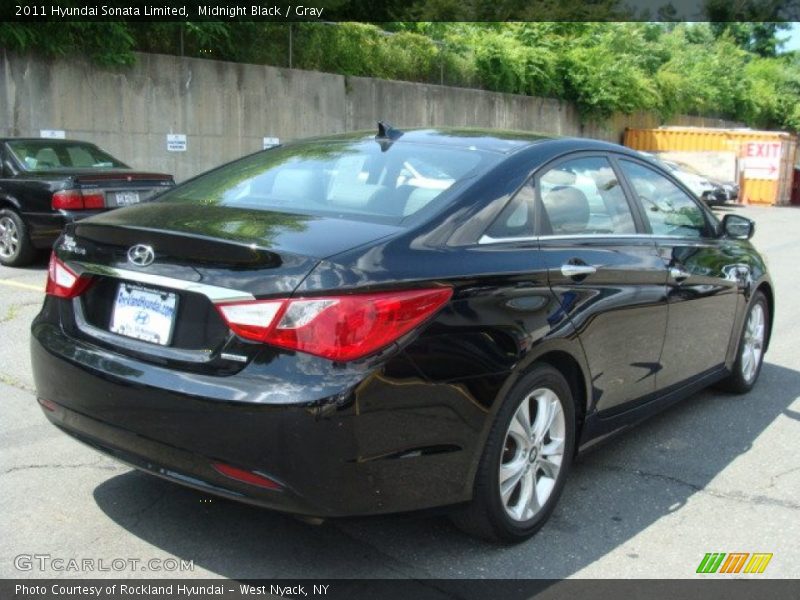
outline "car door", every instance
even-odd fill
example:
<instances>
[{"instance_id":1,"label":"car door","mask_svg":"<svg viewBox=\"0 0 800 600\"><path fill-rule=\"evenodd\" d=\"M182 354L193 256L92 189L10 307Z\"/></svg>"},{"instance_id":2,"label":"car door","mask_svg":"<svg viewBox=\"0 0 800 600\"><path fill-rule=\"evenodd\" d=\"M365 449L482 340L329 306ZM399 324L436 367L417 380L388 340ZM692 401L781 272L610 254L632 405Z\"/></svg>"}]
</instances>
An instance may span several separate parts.
<instances>
[{"instance_id":1,"label":"car door","mask_svg":"<svg viewBox=\"0 0 800 600\"><path fill-rule=\"evenodd\" d=\"M620 179L609 157L604 154L579 154L562 159L540 171L535 179L540 247L552 291L559 299L577 331L591 374L595 407L601 413L617 412L654 393L667 321L666 292L666 268L651 237L642 234L641 215L634 209L620 184Z\"/></svg>"},{"instance_id":2,"label":"car door","mask_svg":"<svg viewBox=\"0 0 800 600\"><path fill-rule=\"evenodd\" d=\"M695 376L710 372L723 366L730 341L738 299L739 281L746 266L738 264L735 246L717 235L715 225L696 199L669 178L637 160L619 159L619 165L633 193L637 196L646 226L668 271L668 324L661 361L662 367L656 377L658 390L667 390Z\"/></svg>"}]
</instances>

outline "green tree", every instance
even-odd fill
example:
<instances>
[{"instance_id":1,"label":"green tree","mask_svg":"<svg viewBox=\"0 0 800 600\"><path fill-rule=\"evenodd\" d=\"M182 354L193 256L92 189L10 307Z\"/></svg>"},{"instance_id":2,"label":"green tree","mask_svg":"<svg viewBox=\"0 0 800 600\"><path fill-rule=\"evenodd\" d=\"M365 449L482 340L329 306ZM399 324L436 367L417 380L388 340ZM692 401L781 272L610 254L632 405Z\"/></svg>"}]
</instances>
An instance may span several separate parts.
<instances>
[{"instance_id":1,"label":"green tree","mask_svg":"<svg viewBox=\"0 0 800 600\"><path fill-rule=\"evenodd\" d=\"M776 57L781 41L779 33L790 28L790 23L764 22L716 22L711 24L711 28L717 38L726 35L730 35L737 45L747 51L763 57Z\"/></svg>"}]
</instances>

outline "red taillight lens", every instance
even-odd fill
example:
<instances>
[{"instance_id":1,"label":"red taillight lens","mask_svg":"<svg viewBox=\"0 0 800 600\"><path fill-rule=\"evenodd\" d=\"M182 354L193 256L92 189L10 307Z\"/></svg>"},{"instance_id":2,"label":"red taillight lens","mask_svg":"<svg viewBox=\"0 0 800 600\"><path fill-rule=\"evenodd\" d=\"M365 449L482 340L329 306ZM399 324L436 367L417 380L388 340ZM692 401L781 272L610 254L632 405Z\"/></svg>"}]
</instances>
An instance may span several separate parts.
<instances>
[{"instance_id":1,"label":"red taillight lens","mask_svg":"<svg viewBox=\"0 0 800 600\"><path fill-rule=\"evenodd\" d=\"M253 301L238 303L217 304L216 307L232 331L243 338L264 342L277 314L281 311L286 301L282 300L271 300L267 301Z\"/></svg>"},{"instance_id":2,"label":"red taillight lens","mask_svg":"<svg viewBox=\"0 0 800 600\"><path fill-rule=\"evenodd\" d=\"M83 293L91 282L91 278L83 276L79 276L70 269L52 252L50 259L48 270L48 278L46 288L46 294L62 298L70 299L78 296Z\"/></svg>"},{"instance_id":3,"label":"red taillight lens","mask_svg":"<svg viewBox=\"0 0 800 600\"><path fill-rule=\"evenodd\" d=\"M105 208L105 198L104 193L99 191L61 190L53 194L51 201L51 205L53 209L75 210L94 209L100 209Z\"/></svg>"},{"instance_id":4,"label":"red taillight lens","mask_svg":"<svg viewBox=\"0 0 800 600\"><path fill-rule=\"evenodd\" d=\"M84 208L83 199L81 193L77 190L63 190L54 193L52 197L51 205L53 209L80 210Z\"/></svg>"},{"instance_id":5,"label":"red taillight lens","mask_svg":"<svg viewBox=\"0 0 800 600\"><path fill-rule=\"evenodd\" d=\"M99 192L85 192L85 190L82 194L84 203L84 209L101 209L105 207L105 198L103 193Z\"/></svg>"},{"instance_id":6,"label":"red taillight lens","mask_svg":"<svg viewBox=\"0 0 800 600\"><path fill-rule=\"evenodd\" d=\"M444 305L453 294L450 288L431 289L322 297L220 304L217 308L232 330L241 337L338 361L349 361L363 357L389 345L421 323Z\"/></svg>"}]
</instances>

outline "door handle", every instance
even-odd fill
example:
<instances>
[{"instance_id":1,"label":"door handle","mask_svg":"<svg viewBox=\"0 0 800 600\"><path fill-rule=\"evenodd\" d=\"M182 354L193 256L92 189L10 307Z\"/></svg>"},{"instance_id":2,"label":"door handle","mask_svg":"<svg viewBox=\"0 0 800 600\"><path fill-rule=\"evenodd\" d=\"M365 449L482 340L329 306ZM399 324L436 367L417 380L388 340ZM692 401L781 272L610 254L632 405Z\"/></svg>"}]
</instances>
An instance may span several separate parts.
<instances>
[{"instance_id":1,"label":"door handle","mask_svg":"<svg viewBox=\"0 0 800 600\"><path fill-rule=\"evenodd\" d=\"M680 282L686 279L690 276L690 273L677 266L673 266L669 268L670 277L679 282Z\"/></svg>"},{"instance_id":2,"label":"door handle","mask_svg":"<svg viewBox=\"0 0 800 600\"><path fill-rule=\"evenodd\" d=\"M584 264L570 264L568 263L561 266L561 272L563 276L572 278L577 277L584 277L596 273L597 269L593 266Z\"/></svg>"}]
</instances>

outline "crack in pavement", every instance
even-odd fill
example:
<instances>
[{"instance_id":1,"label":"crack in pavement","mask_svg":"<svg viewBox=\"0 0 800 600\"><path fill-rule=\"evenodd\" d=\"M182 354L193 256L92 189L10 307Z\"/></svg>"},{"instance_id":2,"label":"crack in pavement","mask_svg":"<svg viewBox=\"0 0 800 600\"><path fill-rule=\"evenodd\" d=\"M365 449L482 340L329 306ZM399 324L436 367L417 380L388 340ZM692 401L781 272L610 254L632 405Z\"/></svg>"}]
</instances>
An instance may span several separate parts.
<instances>
[{"instance_id":1,"label":"crack in pavement","mask_svg":"<svg viewBox=\"0 0 800 600\"><path fill-rule=\"evenodd\" d=\"M750 504L766 506L775 506L795 510L800 510L800 504L761 495L753 495L736 492L718 490L686 481L674 476L649 472L638 469L630 469L616 465L583 463L586 467L638 476L647 479L652 479L669 482L689 488L696 492L723 499Z\"/></svg>"},{"instance_id":2,"label":"crack in pavement","mask_svg":"<svg viewBox=\"0 0 800 600\"><path fill-rule=\"evenodd\" d=\"M117 471L125 469L123 467L112 465L104 465L97 463L81 463L77 464L35 464L14 466L0 472L0 476L20 471L42 469L68 469L89 468L93 469Z\"/></svg>"},{"instance_id":3,"label":"crack in pavement","mask_svg":"<svg viewBox=\"0 0 800 600\"><path fill-rule=\"evenodd\" d=\"M800 470L800 466L794 467L787 470L781 472L770 477L770 483L766 487L766 489L772 488L777 485L777 480L783 477L794 473Z\"/></svg>"},{"instance_id":4,"label":"crack in pavement","mask_svg":"<svg viewBox=\"0 0 800 600\"><path fill-rule=\"evenodd\" d=\"M36 392L34 387L18 380L12 376L5 373L0 372L0 383L13 387L22 391L29 392L35 394Z\"/></svg>"},{"instance_id":5,"label":"crack in pavement","mask_svg":"<svg viewBox=\"0 0 800 600\"><path fill-rule=\"evenodd\" d=\"M0 324L6 323L12 321L18 316L21 309L26 307L33 306L40 306L42 301L37 301L35 302L28 302L14 303L9 306L6 311L6 314L0 317Z\"/></svg>"}]
</instances>

